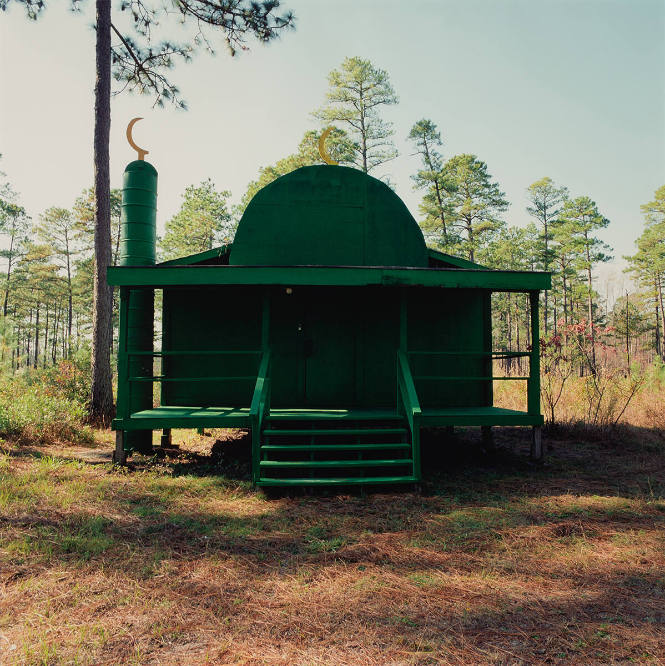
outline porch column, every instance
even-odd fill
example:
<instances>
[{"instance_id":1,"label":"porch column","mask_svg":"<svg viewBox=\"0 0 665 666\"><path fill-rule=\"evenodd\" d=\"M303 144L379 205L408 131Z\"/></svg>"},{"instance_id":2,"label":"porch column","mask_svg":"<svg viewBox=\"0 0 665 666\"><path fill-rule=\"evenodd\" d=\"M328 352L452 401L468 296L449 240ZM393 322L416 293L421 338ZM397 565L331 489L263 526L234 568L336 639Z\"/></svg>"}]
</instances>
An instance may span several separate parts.
<instances>
[{"instance_id":1,"label":"porch column","mask_svg":"<svg viewBox=\"0 0 665 666\"><path fill-rule=\"evenodd\" d=\"M531 337L530 372L528 383L527 410L530 415L540 415L540 359L539 328L539 291L530 291ZM531 446L531 458L535 460L542 460L543 455L542 440L542 429L539 424L538 426L533 426L533 434Z\"/></svg>"}]
</instances>

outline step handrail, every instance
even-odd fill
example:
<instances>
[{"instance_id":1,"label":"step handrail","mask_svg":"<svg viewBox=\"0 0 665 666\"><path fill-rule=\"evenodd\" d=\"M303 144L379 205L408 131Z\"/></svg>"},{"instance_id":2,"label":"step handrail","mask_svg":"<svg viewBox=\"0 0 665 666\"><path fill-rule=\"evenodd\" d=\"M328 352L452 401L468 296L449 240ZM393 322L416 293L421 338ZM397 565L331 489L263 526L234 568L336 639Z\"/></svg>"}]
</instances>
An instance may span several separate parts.
<instances>
[{"instance_id":1,"label":"step handrail","mask_svg":"<svg viewBox=\"0 0 665 666\"><path fill-rule=\"evenodd\" d=\"M413 467L413 476L420 482L421 476L420 451L420 421L422 413L407 354L402 350L397 351L397 394L399 403L405 414L411 435Z\"/></svg>"},{"instance_id":2,"label":"step handrail","mask_svg":"<svg viewBox=\"0 0 665 666\"><path fill-rule=\"evenodd\" d=\"M250 420L252 428L252 476L254 483L258 482L260 475L259 465L260 459L261 433L264 421L270 410L271 390L271 349L266 349L262 356L258 371L249 413Z\"/></svg>"}]
</instances>

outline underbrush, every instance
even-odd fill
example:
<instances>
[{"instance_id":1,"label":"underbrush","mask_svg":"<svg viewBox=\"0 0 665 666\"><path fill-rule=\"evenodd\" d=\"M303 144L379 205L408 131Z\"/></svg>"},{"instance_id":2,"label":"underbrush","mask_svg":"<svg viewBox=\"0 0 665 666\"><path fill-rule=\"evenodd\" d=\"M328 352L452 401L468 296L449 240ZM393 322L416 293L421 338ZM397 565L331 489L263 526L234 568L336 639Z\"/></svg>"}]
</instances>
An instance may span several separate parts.
<instances>
[{"instance_id":1,"label":"underbrush","mask_svg":"<svg viewBox=\"0 0 665 666\"><path fill-rule=\"evenodd\" d=\"M547 422L558 427L574 427L606 433L618 427L629 426L648 429L665 437L665 371L661 365L648 368L634 368L631 373L624 372L611 377L605 375L595 378L588 376L570 376L566 378L564 385L543 396L542 410ZM526 382L498 381L494 383L494 406L520 410L526 409ZM548 392L548 377L544 375L541 379L544 394ZM548 410L548 395L550 406Z\"/></svg>"},{"instance_id":2,"label":"underbrush","mask_svg":"<svg viewBox=\"0 0 665 666\"><path fill-rule=\"evenodd\" d=\"M87 443L94 440L93 430L85 425L87 370L84 363L73 361L63 361L56 367L46 370L31 370L12 376L0 376L0 435L24 442L38 443L42 444L69 441L80 443Z\"/></svg>"}]
</instances>

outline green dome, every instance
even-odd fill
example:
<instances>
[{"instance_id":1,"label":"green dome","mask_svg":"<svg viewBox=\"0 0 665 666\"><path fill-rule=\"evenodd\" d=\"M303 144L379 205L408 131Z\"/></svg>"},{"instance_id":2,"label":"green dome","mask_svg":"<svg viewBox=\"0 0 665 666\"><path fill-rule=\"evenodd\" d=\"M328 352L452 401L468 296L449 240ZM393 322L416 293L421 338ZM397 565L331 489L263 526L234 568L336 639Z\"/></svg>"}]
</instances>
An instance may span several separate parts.
<instances>
[{"instance_id":1,"label":"green dome","mask_svg":"<svg viewBox=\"0 0 665 666\"><path fill-rule=\"evenodd\" d=\"M421 230L401 199L384 183L356 169L338 166L319 165L300 168L276 180L259 191L250 202L239 224L229 259L230 265L282 265L403 266L427 267L426 248Z\"/></svg>"}]
</instances>

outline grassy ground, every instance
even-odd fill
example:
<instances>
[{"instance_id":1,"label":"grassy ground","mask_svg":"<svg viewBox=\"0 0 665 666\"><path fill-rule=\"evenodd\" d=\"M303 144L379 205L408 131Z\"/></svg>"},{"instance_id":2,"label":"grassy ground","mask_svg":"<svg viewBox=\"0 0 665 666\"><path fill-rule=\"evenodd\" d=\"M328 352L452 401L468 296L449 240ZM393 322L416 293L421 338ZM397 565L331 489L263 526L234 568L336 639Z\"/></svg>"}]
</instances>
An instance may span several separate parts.
<instances>
[{"instance_id":1,"label":"grassy ground","mask_svg":"<svg viewBox=\"0 0 665 666\"><path fill-rule=\"evenodd\" d=\"M173 459L136 459L129 472L110 466L110 437L95 447L21 447L5 442L0 464L0 663L319 664L410 664L665 663L665 441L655 430L623 429L612 441L569 433L545 436L549 462L541 468L527 462L528 432L507 429L498 436L499 452L483 455L470 432L451 442L442 435L426 437L425 469L429 473L422 492L265 497L242 479L247 469L231 433L225 433L207 458L216 437L190 438L185 445L200 454Z\"/></svg>"}]
</instances>

